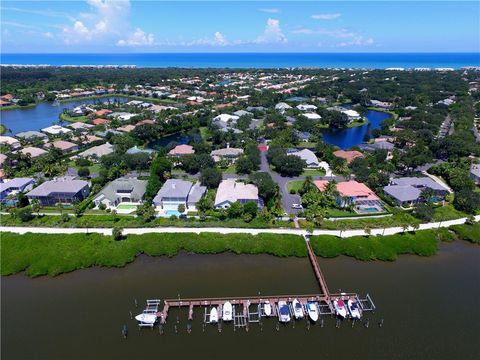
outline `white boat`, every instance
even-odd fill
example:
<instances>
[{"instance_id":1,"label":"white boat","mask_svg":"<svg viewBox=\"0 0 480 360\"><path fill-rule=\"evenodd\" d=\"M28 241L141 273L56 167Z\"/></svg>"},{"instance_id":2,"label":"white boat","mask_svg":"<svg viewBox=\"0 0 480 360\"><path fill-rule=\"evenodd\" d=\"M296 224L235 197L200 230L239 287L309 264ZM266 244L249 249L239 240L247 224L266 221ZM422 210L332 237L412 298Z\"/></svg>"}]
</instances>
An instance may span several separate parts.
<instances>
[{"instance_id":1,"label":"white boat","mask_svg":"<svg viewBox=\"0 0 480 360\"><path fill-rule=\"evenodd\" d=\"M350 314L353 319L355 319L360 320L362 313L357 301L356 301L349 299L347 302L347 306Z\"/></svg>"},{"instance_id":2,"label":"white boat","mask_svg":"<svg viewBox=\"0 0 480 360\"><path fill-rule=\"evenodd\" d=\"M271 316L272 314L272 308L270 303L267 299L267 301L265 301L264 306L264 312L266 316Z\"/></svg>"},{"instance_id":3,"label":"white boat","mask_svg":"<svg viewBox=\"0 0 480 360\"><path fill-rule=\"evenodd\" d=\"M311 321L315 322L318 320L319 314L317 304L314 302L307 302L306 308L307 310L308 315L311 320Z\"/></svg>"},{"instance_id":4,"label":"white boat","mask_svg":"<svg viewBox=\"0 0 480 360\"><path fill-rule=\"evenodd\" d=\"M157 322L157 318L156 314L150 312L146 312L144 311L143 313L136 316L135 318L139 323L144 324L155 324L156 320Z\"/></svg>"},{"instance_id":5,"label":"white boat","mask_svg":"<svg viewBox=\"0 0 480 360\"><path fill-rule=\"evenodd\" d=\"M218 321L218 311L216 307L213 307L210 312L209 322L212 323L217 323Z\"/></svg>"},{"instance_id":6,"label":"white boat","mask_svg":"<svg viewBox=\"0 0 480 360\"><path fill-rule=\"evenodd\" d=\"M283 323L286 323L290 321L291 319L290 315L290 311L289 307L285 301L280 301L278 302L279 314L279 321Z\"/></svg>"},{"instance_id":7,"label":"white boat","mask_svg":"<svg viewBox=\"0 0 480 360\"><path fill-rule=\"evenodd\" d=\"M232 321L233 317L233 313L232 312L233 308L231 303L227 301L228 302L225 302L223 306L222 319L224 321Z\"/></svg>"},{"instance_id":8,"label":"white boat","mask_svg":"<svg viewBox=\"0 0 480 360\"><path fill-rule=\"evenodd\" d=\"M302 305L297 299L294 299L292 303L292 306L294 311L294 315L296 319L300 319L304 317L304 313Z\"/></svg>"},{"instance_id":9,"label":"white boat","mask_svg":"<svg viewBox=\"0 0 480 360\"><path fill-rule=\"evenodd\" d=\"M344 303L342 299L335 299L333 302L335 310L337 315L343 318L345 318L347 315L347 310Z\"/></svg>"}]
</instances>

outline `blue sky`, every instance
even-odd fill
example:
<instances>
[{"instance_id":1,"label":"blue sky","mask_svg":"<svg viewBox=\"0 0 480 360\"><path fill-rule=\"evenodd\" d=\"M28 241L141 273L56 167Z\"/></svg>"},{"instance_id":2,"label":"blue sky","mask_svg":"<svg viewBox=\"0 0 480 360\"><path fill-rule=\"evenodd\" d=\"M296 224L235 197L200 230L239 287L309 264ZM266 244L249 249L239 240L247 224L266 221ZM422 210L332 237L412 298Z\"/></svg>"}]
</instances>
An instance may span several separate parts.
<instances>
[{"instance_id":1,"label":"blue sky","mask_svg":"<svg viewBox=\"0 0 480 360\"><path fill-rule=\"evenodd\" d=\"M477 1L458 2L434 1L371 1L300 2L276 1L259 2L253 1L189 1L86 0L82 1L1 1L1 50L5 53L37 53L60 52L78 53L91 52L103 53L152 52L480 52L480 7Z\"/></svg>"}]
</instances>

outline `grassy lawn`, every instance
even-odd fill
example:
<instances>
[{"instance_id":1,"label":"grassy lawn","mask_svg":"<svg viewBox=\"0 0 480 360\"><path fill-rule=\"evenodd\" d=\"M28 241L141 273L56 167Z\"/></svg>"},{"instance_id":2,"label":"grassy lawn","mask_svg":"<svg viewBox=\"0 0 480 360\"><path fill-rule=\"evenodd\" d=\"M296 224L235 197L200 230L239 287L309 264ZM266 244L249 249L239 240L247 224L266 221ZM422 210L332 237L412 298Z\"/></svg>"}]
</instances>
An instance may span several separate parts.
<instances>
[{"instance_id":1,"label":"grassy lawn","mask_svg":"<svg viewBox=\"0 0 480 360\"><path fill-rule=\"evenodd\" d=\"M368 123L369 122L367 118L363 119L365 120L357 120L352 122L347 125L347 128L352 128L364 125Z\"/></svg>"},{"instance_id":2,"label":"grassy lawn","mask_svg":"<svg viewBox=\"0 0 480 360\"><path fill-rule=\"evenodd\" d=\"M80 122L85 123L89 121L90 120L89 116L83 115L85 116L69 116L68 114L62 113L61 113L59 117L62 120L68 122L72 122L72 123L76 122Z\"/></svg>"},{"instance_id":3,"label":"grassy lawn","mask_svg":"<svg viewBox=\"0 0 480 360\"><path fill-rule=\"evenodd\" d=\"M291 190L295 190L297 192L300 190L304 182L303 180L292 180L287 183L287 188L290 193Z\"/></svg>"},{"instance_id":4,"label":"grassy lawn","mask_svg":"<svg viewBox=\"0 0 480 360\"><path fill-rule=\"evenodd\" d=\"M357 213L344 210L340 209L328 209L327 212L327 217L344 217L359 216Z\"/></svg>"},{"instance_id":5,"label":"grassy lawn","mask_svg":"<svg viewBox=\"0 0 480 360\"><path fill-rule=\"evenodd\" d=\"M210 135L209 131L207 127L199 127L200 134L203 140L206 141L207 141L207 140L210 136Z\"/></svg>"},{"instance_id":6,"label":"grassy lawn","mask_svg":"<svg viewBox=\"0 0 480 360\"><path fill-rule=\"evenodd\" d=\"M3 135L7 130L8 129L4 126L6 125L0 124L0 135Z\"/></svg>"},{"instance_id":7,"label":"grassy lawn","mask_svg":"<svg viewBox=\"0 0 480 360\"><path fill-rule=\"evenodd\" d=\"M230 165L227 169L222 169L222 173L227 174L236 174L236 168L235 164Z\"/></svg>"},{"instance_id":8,"label":"grassy lawn","mask_svg":"<svg viewBox=\"0 0 480 360\"><path fill-rule=\"evenodd\" d=\"M317 143L313 142L302 142L300 143L299 143L298 147L301 148L308 148L310 149L315 148Z\"/></svg>"},{"instance_id":9,"label":"grassy lawn","mask_svg":"<svg viewBox=\"0 0 480 360\"><path fill-rule=\"evenodd\" d=\"M99 164L95 163L94 163L90 166L88 166L88 168L90 172L90 174L96 173L100 173L99 172L102 168ZM78 170L80 167L75 164L75 161L70 161L68 165L70 167L75 168L78 172Z\"/></svg>"},{"instance_id":10,"label":"grassy lawn","mask_svg":"<svg viewBox=\"0 0 480 360\"><path fill-rule=\"evenodd\" d=\"M455 209L452 204L448 204L448 205L435 208L433 217L432 221L444 221L468 216L468 214L467 214Z\"/></svg>"},{"instance_id":11,"label":"grassy lawn","mask_svg":"<svg viewBox=\"0 0 480 360\"><path fill-rule=\"evenodd\" d=\"M326 174L324 169L307 169L301 174L304 176L325 176L325 174Z\"/></svg>"}]
</instances>

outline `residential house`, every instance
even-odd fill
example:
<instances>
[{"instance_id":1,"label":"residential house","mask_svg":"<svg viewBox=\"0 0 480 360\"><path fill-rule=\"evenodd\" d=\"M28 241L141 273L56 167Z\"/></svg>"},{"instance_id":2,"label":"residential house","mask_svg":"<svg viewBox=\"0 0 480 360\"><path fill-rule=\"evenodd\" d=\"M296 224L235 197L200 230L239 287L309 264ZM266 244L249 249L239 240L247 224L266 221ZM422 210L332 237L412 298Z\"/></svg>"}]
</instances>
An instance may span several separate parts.
<instances>
[{"instance_id":1,"label":"residential house","mask_svg":"<svg viewBox=\"0 0 480 360\"><path fill-rule=\"evenodd\" d=\"M472 164L470 168L470 176L474 181L477 185L480 185L480 163L476 163L478 164Z\"/></svg>"},{"instance_id":2,"label":"residential house","mask_svg":"<svg viewBox=\"0 0 480 360\"><path fill-rule=\"evenodd\" d=\"M41 140L45 140L49 137L47 135L41 132L37 131L27 131L23 132L20 132L15 135L18 139L19 138L26 140L31 141L39 139Z\"/></svg>"},{"instance_id":3,"label":"residential house","mask_svg":"<svg viewBox=\"0 0 480 360\"><path fill-rule=\"evenodd\" d=\"M239 156L240 156L244 153L243 149L237 148L231 148L227 146L227 148L215 150L212 151L210 155L211 155L215 162L218 162L222 160L226 160L230 163L235 163Z\"/></svg>"},{"instance_id":4,"label":"residential house","mask_svg":"<svg viewBox=\"0 0 480 360\"><path fill-rule=\"evenodd\" d=\"M428 177L404 177L400 178L394 178L390 179L390 185L383 187L384 192L392 198L399 206L406 207L412 206L412 205L425 200L422 195L423 191L428 190L432 193L434 202L442 201L448 192L447 188Z\"/></svg>"},{"instance_id":5,"label":"residential house","mask_svg":"<svg viewBox=\"0 0 480 360\"><path fill-rule=\"evenodd\" d=\"M114 111L107 109L99 109L101 110L97 110L95 113L96 116L99 117L105 116L112 113Z\"/></svg>"},{"instance_id":6,"label":"residential house","mask_svg":"<svg viewBox=\"0 0 480 360\"><path fill-rule=\"evenodd\" d=\"M7 159L8 158L7 155L3 154L0 153L0 167L2 167L4 163Z\"/></svg>"},{"instance_id":7,"label":"residential house","mask_svg":"<svg viewBox=\"0 0 480 360\"><path fill-rule=\"evenodd\" d=\"M132 154L145 153L150 155L155 153L156 151L157 150L147 148L143 149L144 148L139 148L138 146L134 146L126 151L127 154Z\"/></svg>"},{"instance_id":8,"label":"residential house","mask_svg":"<svg viewBox=\"0 0 480 360\"><path fill-rule=\"evenodd\" d=\"M262 207L263 203L258 194L258 189L255 185L251 184L246 184L242 182L237 182L236 179L226 179L221 182L217 190L216 196L214 204L216 208L227 208L231 206L234 202L238 202L242 204L250 201L256 203L258 207Z\"/></svg>"},{"instance_id":9,"label":"residential house","mask_svg":"<svg viewBox=\"0 0 480 360\"><path fill-rule=\"evenodd\" d=\"M173 156L179 156L191 154L194 154L195 152L192 146L184 144L182 145L177 145L176 147L169 151L169 154Z\"/></svg>"},{"instance_id":10,"label":"residential house","mask_svg":"<svg viewBox=\"0 0 480 360\"><path fill-rule=\"evenodd\" d=\"M307 112L309 113L303 113L302 116L306 117L308 120L317 121L321 119L321 116L319 114L311 112Z\"/></svg>"},{"instance_id":11,"label":"residential house","mask_svg":"<svg viewBox=\"0 0 480 360\"><path fill-rule=\"evenodd\" d=\"M297 109L304 112L311 112L317 110L317 106L310 104L300 104L296 106Z\"/></svg>"},{"instance_id":12,"label":"residential house","mask_svg":"<svg viewBox=\"0 0 480 360\"><path fill-rule=\"evenodd\" d=\"M37 147L29 146L31 147L26 147L18 151L25 155L29 154L31 158L35 158L39 157L48 153L47 151Z\"/></svg>"},{"instance_id":13,"label":"residential house","mask_svg":"<svg viewBox=\"0 0 480 360\"><path fill-rule=\"evenodd\" d=\"M134 130L135 128L135 126L130 124L126 125L121 127L119 127L115 130L120 131L126 133L128 133Z\"/></svg>"},{"instance_id":14,"label":"residential house","mask_svg":"<svg viewBox=\"0 0 480 360\"><path fill-rule=\"evenodd\" d=\"M101 118L97 118L93 120L92 119L92 124L95 126L101 125L105 125L105 126L109 124L110 124L111 121L106 119Z\"/></svg>"},{"instance_id":15,"label":"residential house","mask_svg":"<svg viewBox=\"0 0 480 360\"><path fill-rule=\"evenodd\" d=\"M56 148L60 150L64 153L66 153L79 150L78 149L78 145L74 143L67 141L62 140L58 140L51 143L47 143L45 146L49 148L52 147Z\"/></svg>"},{"instance_id":16,"label":"residential house","mask_svg":"<svg viewBox=\"0 0 480 360\"><path fill-rule=\"evenodd\" d=\"M393 104L392 103L376 100L371 100L370 103L371 106L379 108L386 109L388 110L393 108Z\"/></svg>"},{"instance_id":17,"label":"residential house","mask_svg":"<svg viewBox=\"0 0 480 360\"><path fill-rule=\"evenodd\" d=\"M35 183L35 180L32 178L14 178L10 180L6 180L0 183L0 202L5 203L9 205L15 205L16 201L16 195L26 191L30 191Z\"/></svg>"},{"instance_id":18,"label":"residential house","mask_svg":"<svg viewBox=\"0 0 480 360\"><path fill-rule=\"evenodd\" d=\"M345 159L348 165L349 164L355 159L358 158L365 158L365 155L360 152L355 150L349 151L342 150L338 150L334 152L333 151L333 155L339 158Z\"/></svg>"},{"instance_id":19,"label":"residential house","mask_svg":"<svg viewBox=\"0 0 480 360\"><path fill-rule=\"evenodd\" d=\"M66 177L64 178L59 178L45 182L35 188L26 194L26 195L30 202L34 199L38 199L42 206L54 206L58 203L67 204L71 204L83 200L88 196L90 191L89 184L87 181L71 179L71 178Z\"/></svg>"},{"instance_id":20,"label":"residential house","mask_svg":"<svg viewBox=\"0 0 480 360\"><path fill-rule=\"evenodd\" d=\"M184 205L186 210L195 211L196 209L196 205L201 198L206 192L206 187L197 182L195 184L189 181L176 179L168 179L153 199L153 203L159 211L164 213L166 215L176 214L178 210L179 205Z\"/></svg>"},{"instance_id":21,"label":"residential house","mask_svg":"<svg viewBox=\"0 0 480 360\"><path fill-rule=\"evenodd\" d=\"M17 139L13 137L9 136L0 136L0 144L5 145L7 145L14 149L19 148L21 145L20 141Z\"/></svg>"},{"instance_id":22,"label":"residential house","mask_svg":"<svg viewBox=\"0 0 480 360\"><path fill-rule=\"evenodd\" d=\"M335 187L339 194L337 201L340 206L345 207L352 205L354 206L354 210L358 213L376 213L384 211L384 208L379 197L369 188L364 184L351 179L350 181L339 182ZM325 180L317 180L313 182L320 191L323 191L329 182Z\"/></svg>"},{"instance_id":23,"label":"residential house","mask_svg":"<svg viewBox=\"0 0 480 360\"><path fill-rule=\"evenodd\" d=\"M147 180L139 180L135 178L119 178L109 183L94 197L93 201L96 207L103 203L108 208L116 209L121 204L139 205L143 200L147 184ZM134 211L133 208L128 210Z\"/></svg>"},{"instance_id":24,"label":"residential house","mask_svg":"<svg viewBox=\"0 0 480 360\"><path fill-rule=\"evenodd\" d=\"M41 131L48 134L53 135L67 134L72 132L73 131L69 129L58 125L52 125L52 126L41 129Z\"/></svg>"},{"instance_id":25,"label":"residential house","mask_svg":"<svg viewBox=\"0 0 480 360\"><path fill-rule=\"evenodd\" d=\"M284 102L280 102L275 105L275 110L283 114L285 111L292 108L291 106Z\"/></svg>"},{"instance_id":26,"label":"residential house","mask_svg":"<svg viewBox=\"0 0 480 360\"><path fill-rule=\"evenodd\" d=\"M107 143L96 146L94 146L78 154L78 156L85 158L93 157L98 158L110 154L114 152L114 146L111 144L107 142Z\"/></svg>"},{"instance_id":27,"label":"residential house","mask_svg":"<svg viewBox=\"0 0 480 360\"><path fill-rule=\"evenodd\" d=\"M351 109L347 109L340 111L344 114L347 115L349 123L350 122L351 122L361 119L361 115L356 111Z\"/></svg>"},{"instance_id":28,"label":"residential house","mask_svg":"<svg viewBox=\"0 0 480 360\"><path fill-rule=\"evenodd\" d=\"M296 149L292 149L287 152L287 155L294 155L299 157L303 160L304 160L308 168L318 168L319 166L319 161L316 155L311 150L307 149L298 150Z\"/></svg>"},{"instance_id":29,"label":"residential house","mask_svg":"<svg viewBox=\"0 0 480 360\"><path fill-rule=\"evenodd\" d=\"M247 116L251 116L252 118L253 114L254 113L247 111L243 110L239 110L234 112L233 111L233 115L238 117Z\"/></svg>"},{"instance_id":30,"label":"residential house","mask_svg":"<svg viewBox=\"0 0 480 360\"><path fill-rule=\"evenodd\" d=\"M85 132L94 127L93 125L81 122L75 122L68 125L68 126L73 129L80 132Z\"/></svg>"}]
</instances>

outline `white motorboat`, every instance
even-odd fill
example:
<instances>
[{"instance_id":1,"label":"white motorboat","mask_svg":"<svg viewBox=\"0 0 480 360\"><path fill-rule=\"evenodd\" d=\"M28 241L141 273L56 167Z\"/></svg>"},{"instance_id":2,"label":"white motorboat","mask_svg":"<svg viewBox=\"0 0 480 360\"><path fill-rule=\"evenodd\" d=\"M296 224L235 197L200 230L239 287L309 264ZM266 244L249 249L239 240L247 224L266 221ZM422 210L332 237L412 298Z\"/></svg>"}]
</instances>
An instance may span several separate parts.
<instances>
[{"instance_id":1,"label":"white motorboat","mask_svg":"<svg viewBox=\"0 0 480 360\"><path fill-rule=\"evenodd\" d=\"M264 312L266 316L271 316L272 314L272 308L270 303L267 299L267 301L265 301L264 306Z\"/></svg>"},{"instance_id":2,"label":"white motorboat","mask_svg":"<svg viewBox=\"0 0 480 360\"><path fill-rule=\"evenodd\" d=\"M156 314L150 312L144 311L143 313L136 316L135 318L139 323L144 324L155 324L157 320L157 318Z\"/></svg>"},{"instance_id":3,"label":"white motorboat","mask_svg":"<svg viewBox=\"0 0 480 360\"><path fill-rule=\"evenodd\" d=\"M223 306L222 319L224 321L232 321L233 317L233 308L231 303L227 301L228 302L225 302Z\"/></svg>"},{"instance_id":4,"label":"white motorboat","mask_svg":"<svg viewBox=\"0 0 480 360\"><path fill-rule=\"evenodd\" d=\"M347 316L347 310L344 303L342 299L335 299L333 302L336 313L339 317L344 318Z\"/></svg>"},{"instance_id":5,"label":"white motorboat","mask_svg":"<svg viewBox=\"0 0 480 360\"><path fill-rule=\"evenodd\" d=\"M315 322L318 320L319 314L317 304L314 302L307 302L306 308L307 310L308 315L311 320L311 321Z\"/></svg>"},{"instance_id":6,"label":"white motorboat","mask_svg":"<svg viewBox=\"0 0 480 360\"><path fill-rule=\"evenodd\" d=\"M355 319L360 320L362 313L357 301L355 300L349 299L347 302L347 306L350 314L353 319Z\"/></svg>"},{"instance_id":7,"label":"white motorboat","mask_svg":"<svg viewBox=\"0 0 480 360\"><path fill-rule=\"evenodd\" d=\"M304 313L302 305L297 299L294 299L292 303L292 306L294 311L294 315L296 319L300 319L304 317Z\"/></svg>"},{"instance_id":8,"label":"white motorboat","mask_svg":"<svg viewBox=\"0 0 480 360\"><path fill-rule=\"evenodd\" d=\"M279 321L283 323L288 323L291 319L290 315L290 311L289 307L285 301L280 301L278 302L279 314Z\"/></svg>"},{"instance_id":9,"label":"white motorboat","mask_svg":"<svg viewBox=\"0 0 480 360\"><path fill-rule=\"evenodd\" d=\"M217 323L218 321L218 311L216 307L213 307L210 312L209 322L212 323Z\"/></svg>"}]
</instances>

